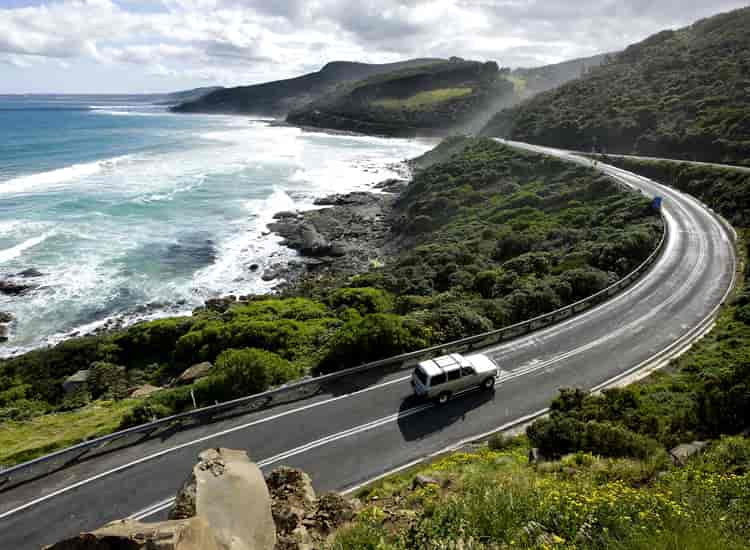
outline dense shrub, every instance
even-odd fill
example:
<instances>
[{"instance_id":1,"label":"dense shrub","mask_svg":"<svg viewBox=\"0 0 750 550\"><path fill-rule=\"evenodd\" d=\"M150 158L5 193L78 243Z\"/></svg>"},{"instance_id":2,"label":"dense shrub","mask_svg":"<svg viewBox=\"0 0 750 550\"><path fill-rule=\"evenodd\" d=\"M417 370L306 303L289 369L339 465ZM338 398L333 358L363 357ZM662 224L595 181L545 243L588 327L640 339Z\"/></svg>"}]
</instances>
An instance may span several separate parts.
<instances>
[{"instance_id":1,"label":"dense shrub","mask_svg":"<svg viewBox=\"0 0 750 550\"><path fill-rule=\"evenodd\" d=\"M527 435L532 445L539 448L543 455L555 457L578 451L585 451L607 457L631 457L644 459L656 452L660 448L657 442L616 424L592 421L584 422L568 416L554 416L536 421L527 429Z\"/></svg>"},{"instance_id":2,"label":"dense shrub","mask_svg":"<svg viewBox=\"0 0 750 550\"><path fill-rule=\"evenodd\" d=\"M355 309L362 315L373 313L385 313L390 312L393 308L393 297L382 289L363 287L357 287L355 288L342 288L335 291L330 296L329 301L332 308L350 307Z\"/></svg>"},{"instance_id":3,"label":"dense shrub","mask_svg":"<svg viewBox=\"0 0 750 550\"><path fill-rule=\"evenodd\" d=\"M208 378L221 378L221 384L229 384L227 387L234 397L256 393L267 390L269 386L281 384L300 376L300 368L274 353L259 349L246 348L225 350L218 358L216 362L217 373Z\"/></svg>"},{"instance_id":4,"label":"dense shrub","mask_svg":"<svg viewBox=\"0 0 750 550\"><path fill-rule=\"evenodd\" d=\"M416 323L395 314L372 314L349 322L342 326L332 337L326 347L316 370L320 373L332 372L423 347L428 344L425 330Z\"/></svg>"}]
</instances>

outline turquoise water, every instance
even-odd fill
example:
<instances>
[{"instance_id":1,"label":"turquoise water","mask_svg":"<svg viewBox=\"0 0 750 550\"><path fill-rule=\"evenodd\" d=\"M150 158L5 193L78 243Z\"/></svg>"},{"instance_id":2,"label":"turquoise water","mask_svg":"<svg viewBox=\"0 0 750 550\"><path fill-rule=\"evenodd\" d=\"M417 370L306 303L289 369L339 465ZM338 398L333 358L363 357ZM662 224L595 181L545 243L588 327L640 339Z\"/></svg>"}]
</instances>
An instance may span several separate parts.
<instances>
[{"instance_id":1,"label":"turquoise water","mask_svg":"<svg viewBox=\"0 0 750 550\"><path fill-rule=\"evenodd\" d=\"M15 315L10 341L0 348L2 356L54 341L73 331L86 332L114 317L134 319L189 311L207 298L228 293L268 292L274 284L259 280L264 267L294 255L264 229L277 211L310 208L317 195L361 189L398 174L399 162L424 152L430 145L418 141L311 133L242 117L175 115L130 96L0 97L0 278L36 284L36 290L17 297L0 295L0 310ZM40 278L22 279L18 273L31 268L41 271ZM260 264L261 270L250 271L250 264Z\"/></svg>"}]
</instances>

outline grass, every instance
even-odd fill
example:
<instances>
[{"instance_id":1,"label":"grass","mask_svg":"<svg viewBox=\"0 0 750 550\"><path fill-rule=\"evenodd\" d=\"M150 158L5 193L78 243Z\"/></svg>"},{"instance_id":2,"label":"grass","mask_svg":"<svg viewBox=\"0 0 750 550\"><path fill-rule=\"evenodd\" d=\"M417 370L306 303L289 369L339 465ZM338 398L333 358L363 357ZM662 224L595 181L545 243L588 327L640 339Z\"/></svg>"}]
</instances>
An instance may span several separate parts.
<instances>
[{"instance_id":1,"label":"grass","mask_svg":"<svg viewBox=\"0 0 750 550\"><path fill-rule=\"evenodd\" d=\"M470 95L474 90L469 87L458 87L454 88L444 88L421 92L404 99L396 98L386 98L374 101L372 105L392 110L408 109L417 110L427 107L431 105Z\"/></svg>"},{"instance_id":2,"label":"grass","mask_svg":"<svg viewBox=\"0 0 750 550\"><path fill-rule=\"evenodd\" d=\"M101 436L116 431L124 415L134 408L140 401L130 399L119 401L98 401L75 411L44 415L23 422L9 421L0 425L0 465L14 465L78 443L85 440Z\"/></svg>"},{"instance_id":3,"label":"grass","mask_svg":"<svg viewBox=\"0 0 750 550\"><path fill-rule=\"evenodd\" d=\"M676 549L744 548L750 525L745 517L750 488L750 473L726 473L727 461L746 460L750 442L742 438L730 438L715 443L705 456L693 461L684 469L674 468L664 456L646 462L630 459L605 459L582 453L566 456L560 461L530 466L526 460L527 444L524 438L517 438L505 449L497 452L486 447L474 452L458 452L405 474L390 477L359 491L357 495L364 504L363 510L351 526L337 533L330 548L393 549L422 548L459 548L472 549L509 548L568 549L651 548ZM417 472L438 480L438 485L413 488L411 482Z\"/></svg>"},{"instance_id":4,"label":"grass","mask_svg":"<svg viewBox=\"0 0 750 550\"><path fill-rule=\"evenodd\" d=\"M515 93L519 96L523 97L526 90L527 84L526 79L520 77L512 76L505 77L512 82L514 86Z\"/></svg>"}]
</instances>

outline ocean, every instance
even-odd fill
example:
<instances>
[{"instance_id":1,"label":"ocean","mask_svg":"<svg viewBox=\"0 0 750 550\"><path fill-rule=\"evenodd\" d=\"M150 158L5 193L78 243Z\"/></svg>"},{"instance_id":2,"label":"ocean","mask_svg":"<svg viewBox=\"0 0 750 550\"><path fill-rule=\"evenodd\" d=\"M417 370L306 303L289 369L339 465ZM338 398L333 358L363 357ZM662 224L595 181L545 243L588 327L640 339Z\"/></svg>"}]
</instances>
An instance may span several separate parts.
<instances>
[{"instance_id":1,"label":"ocean","mask_svg":"<svg viewBox=\"0 0 750 550\"><path fill-rule=\"evenodd\" d=\"M401 173L404 160L421 154L432 146L425 141L308 132L242 116L178 115L135 96L0 96L0 279L33 285L37 288L20 296L0 295L0 311L14 315L9 341L0 345L0 356L10 355L90 331L112 319L133 320L188 313L212 296L270 292L277 281L265 282L260 279L264 266L287 260L296 254L280 245L278 237L267 233L266 226L277 211L312 208L314 198L328 194L360 190ZM19 273L34 269L42 274L25 280Z\"/></svg>"}]
</instances>

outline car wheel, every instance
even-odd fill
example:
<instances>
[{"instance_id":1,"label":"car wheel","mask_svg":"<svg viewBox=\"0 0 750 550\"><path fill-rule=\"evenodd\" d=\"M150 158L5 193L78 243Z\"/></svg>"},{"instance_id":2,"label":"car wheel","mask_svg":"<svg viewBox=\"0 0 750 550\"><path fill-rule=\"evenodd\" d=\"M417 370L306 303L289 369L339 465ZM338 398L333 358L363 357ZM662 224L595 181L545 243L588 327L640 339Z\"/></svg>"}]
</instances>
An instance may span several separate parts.
<instances>
[{"instance_id":1,"label":"car wheel","mask_svg":"<svg viewBox=\"0 0 750 550\"><path fill-rule=\"evenodd\" d=\"M444 393L439 394L437 398L437 400L438 404L443 405L447 403L451 395L447 392L442 392Z\"/></svg>"},{"instance_id":2,"label":"car wheel","mask_svg":"<svg viewBox=\"0 0 750 550\"><path fill-rule=\"evenodd\" d=\"M489 390L494 388L495 383L495 379L493 378L488 378L484 380L483 385L484 388Z\"/></svg>"}]
</instances>

